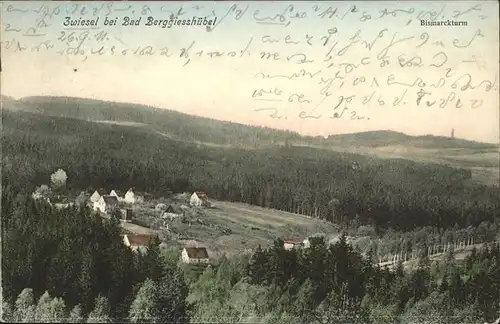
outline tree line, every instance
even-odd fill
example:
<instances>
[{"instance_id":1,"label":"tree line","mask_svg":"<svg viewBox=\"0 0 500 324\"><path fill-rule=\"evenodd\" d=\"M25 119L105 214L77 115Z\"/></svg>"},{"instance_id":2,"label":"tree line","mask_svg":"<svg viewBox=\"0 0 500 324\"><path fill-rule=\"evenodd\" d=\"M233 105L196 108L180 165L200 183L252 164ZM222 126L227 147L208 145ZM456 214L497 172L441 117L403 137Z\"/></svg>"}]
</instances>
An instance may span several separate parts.
<instances>
[{"instance_id":1,"label":"tree line","mask_svg":"<svg viewBox=\"0 0 500 324\"><path fill-rule=\"evenodd\" d=\"M17 194L8 187L2 189L2 259L3 319L22 322L44 321L49 322L176 322L279 323L423 323L430 318L441 323L480 323L484 320L492 321L500 315L500 245L491 243L475 251L460 264L449 254L443 262L432 262L422 253L416 270L404 272L400 261L394 271L375 265L373 251L364 256L348 243L344 234L337 243L329 245L321 236L311 238L311 246L307 249L285 250L279 238L270 246L257 248L254 252L220 260L218 264L197 270L193 277L192 266L179 264L180 251L176 247L162 248L157 237L150 245L145 254L134 253L123 245L118 219L107 220L94 214L84 205L58 209L41 200L36 201L28 194Z\"/></svg>"},{"instance_id":2,"label":"tree line","mask_svg":"<svg viewBox=\"0 0 500 324\"><path fill-rule=\"evenodd\" d=\"M483 222L493 223L499 217L500 203L500 189L470 183L470 171L440 165L424 164L398 159L388 160L302 147L289 147L255 150L202 147L167 139L143 128L96 124L77 120L3 111L3 180L19 190L31 190L46 182L51 173L60 168L66 170L68 177L67 188L76 190L104 187L126 188L133 187L161 196L168 189L178 192L197 190L204 190L214 199L242 202L316 217L347 226L355 219L362 225L372 225L379 234L390 228L403 232L427 226L442 230L456 226L463 229L470 226L477 227Z\"/></svg>"},{"instance_id":3,"label":"tree line","mask_svg":"<svg viewBox=\"0 0 500 324\"><path fill-rule=\"evenodd\" d=\"M191 317L196 322L218 321L236 323L252 322L257 323L357 323L361 324L388 323L456 323L471 324L494 320L500 316L499 267L500 248L498 244L476 250L461 264L456 262L450 252L442 262L433 265L423 254L417 268L409 272L404 272L401 261L394 270L375 266L369 257L363 257L348 244L344 235L336 244L328 245L322 237L313 238L309 249L287 251L283 247L283 241L277 239L272 246L259 248L253 254L239 256L224 262L216 269L208 269L191 284L190 300L194 302Z\"/></svg>"},{"instance_id":4,"label":"tree line","mask_svg":"<svg viewBox=\"0 0 500 324\"><path fill-rule=\"evenodd\" d=\"M160 250L160 242L158 236L152 241L145 254L134 253L124 245L118 217L107 220L95 214L84 205L58 209L42 200L35 200L28 194L15 194L10 187L3 187L2 194L2 278L4 315L16 321L39 321L43 319L61 322L68 318L75 320L82 317L91 322L123 321L132 318L139 322L148 317L165 322L188 321L185 297L189 290L175 262L167 259ZM144 302L149 304L146 312Z\"/></svg>"}]
</instances>

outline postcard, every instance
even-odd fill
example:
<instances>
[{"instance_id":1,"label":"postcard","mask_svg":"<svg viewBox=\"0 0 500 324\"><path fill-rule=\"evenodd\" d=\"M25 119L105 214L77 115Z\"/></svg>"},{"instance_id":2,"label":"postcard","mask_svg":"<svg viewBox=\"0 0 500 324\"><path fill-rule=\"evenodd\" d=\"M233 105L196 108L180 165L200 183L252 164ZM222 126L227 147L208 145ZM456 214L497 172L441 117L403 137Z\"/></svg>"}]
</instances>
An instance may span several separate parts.
<instances>
[{"instance_id":1,"label":"postcard","mask_svg":"<svg viewBox=\"0 0 500 324\"><path fill-rule=\"evenodd\" d=\"M97 322L254 323L497 323L500 319L500 221L499 4L495 1L88 1L2 1L1 21L2 191L2 319L8 321Z\"/></svg>"}]
</instances>

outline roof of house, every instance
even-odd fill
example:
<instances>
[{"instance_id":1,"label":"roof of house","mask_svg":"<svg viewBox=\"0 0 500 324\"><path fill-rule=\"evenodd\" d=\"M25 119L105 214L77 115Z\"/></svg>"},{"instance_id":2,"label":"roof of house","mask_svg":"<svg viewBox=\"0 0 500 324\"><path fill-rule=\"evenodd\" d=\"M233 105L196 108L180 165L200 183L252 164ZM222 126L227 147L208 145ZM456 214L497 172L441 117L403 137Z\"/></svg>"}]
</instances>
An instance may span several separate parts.
<instances>
[{"instance_id":1,"label":"roof of house","mask_svg":"<svg viewBox=\"0 0 500 324\"><path fill-rule=\"evenodd\" d=\"M127 237L130 244L130 245L139 246L148 246L151 241L153 238L153 236L152 235L142 234L126 234Z\"/></svg>"},{"instance_id":2,"label":"roof of house","mask_svg":"<svg viewBox=\"0 0 500 324\"><path fill-rule=\"evenodd\" d=\"M135 188L131 188L126 192L129 192L134 193L135 192Z\"/></svg>"},{"instance_id":3,"label":"roof of house","mask_svg":"<svg viewBox=\"0 0 500 324\"><path fill-rule=\"evenodd\" d=\"M118 201L117 197L108 195L103 195L102 197L105 203L108 204L118 205Z\"/></svg>"},{"instance_id":4,"label":"roof of house","mask_svg":"<svg viewBox=\"0 0 500 324\"><path fill-rule=\"evenodd\" d=\"M206 248L202 247L186 247L185 249L189 258L194 259L205 259L209 258Z\"/></svg>"},{"instance_id":5,"label":"roof of house","mask_svg":"<svg viewBox=\"0 0 500 324\"><path fill-rule=\"evenodd\" d=\"M93 193L95 193L97 191L100 196L101 194L101 196L106 194L108 192L103 188L99 188L101 189L94 190Z\"/></svg>"},{"instance_id":6,"label":"roof of house","mask_svg":"<svg viewBox=\"0 0 500 324\"><path fill-rule=\"evenodd\" d=\"M170 204L170 206L169 204L166 210L167 213L182 213L182 210L180 206L174 204Z\"/></svg>"},{"instance_id":7,"label":"roof of house","mask_svg":"<svg viewBox=\"0 0 500 324\"><path fill-rule=\"evenodd\" d=\"M204 200L208 200L208 195L207 197L206 193L202 192L195 192L199 199Z\"/></svg>"},{"instance_id":8,"label":"roof of house","mask_svg":"<svg viewBox=\"0 0 500 324\"><path fill-rule=\"evenodd\" d=\"M302 243L301 241L291 240L284 240L284 243L287 244L295 244L293 245L297 244L301 244Z\"/></svg>"},{"instance_id":9,"label":"roof of house","mask_svg":"<svg viewBox=\"0 0 500 324\"><path fill-rule=\"evenodd\" d=\"M119 196L123 196L124 192L123 194L123 191L119 190L111 190L110 194L110 196L112 191L113 191Z\"/></svg>"}]
</instances>

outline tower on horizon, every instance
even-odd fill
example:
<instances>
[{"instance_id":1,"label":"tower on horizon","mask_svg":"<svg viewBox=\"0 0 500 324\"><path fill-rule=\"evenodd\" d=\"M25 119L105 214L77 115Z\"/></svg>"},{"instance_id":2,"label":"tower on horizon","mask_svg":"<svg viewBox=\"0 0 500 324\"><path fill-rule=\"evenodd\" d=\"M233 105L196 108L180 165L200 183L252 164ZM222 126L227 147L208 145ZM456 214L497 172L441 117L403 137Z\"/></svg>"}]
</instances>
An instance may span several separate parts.
<instances>
[{"instance_id":1,"label":"tower on horizon","mask_svg":"<svg viewBox=\"0 0 500 324\"><path fill-rule=\"evenodd\" d=\"M451 135L452 140L454 137L455 139L454 132L455 134L454 128L452 128Z\"/></svg>"}]
</instances>

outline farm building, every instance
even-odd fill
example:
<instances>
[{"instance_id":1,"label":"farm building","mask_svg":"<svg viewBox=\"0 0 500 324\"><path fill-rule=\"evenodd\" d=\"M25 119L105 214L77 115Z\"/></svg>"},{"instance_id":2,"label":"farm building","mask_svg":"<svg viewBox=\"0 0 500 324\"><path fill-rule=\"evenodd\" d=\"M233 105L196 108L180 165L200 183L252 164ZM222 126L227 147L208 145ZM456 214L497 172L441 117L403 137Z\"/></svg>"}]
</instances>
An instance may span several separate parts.
<instances>
[{"instance_id":1,"label":"farm building","mask_svg":"<svg viewBox=\"0 0 500 324\"><path fill-rule=\"evenodd\" d=\"M169 204L165 211L162 215L162 218L172 220L177 218L181 216L184 212L181 208L180 206L174 205L171 204L170 206Z\"/></svg>"},{"instance_id":2,"label":"farm building","mask_svg":"<svg viewBox=\"0 0 500 324\"><path fill-rule=\"evenodd\" d=\"M94 204L93 208L95 211L99 211L103 213L109 214L110 213L114 210L118 208L118 199L114 196L104 195L96 202Z\"/></svg>"},{"instance_id":3,"label":"farm building","mask_svg":"<svg viewBox=\"0 0 500 324\"><path fill-rule=\"evenodd\" d=\"M202 206L206 207L210 207L210 203L208 199L208 196L203 192L194 192L191 196L189 200L190 206L197 207Z\"/></svg>"},{"instance_id":4,"label":"farm building","mask_svg":"<svg viewBox=\"0 0 500 324\"><path fill-rule=\"evenodd\" d=\"M110 194L108 195L113 196L115 196L118 200L119 201L123 200L124 198L123 192L119 190L111 190Z\"/></svg>"},{"instance_id":5,"label":"farm building","mask_svg":"<svg viewBox=\"0 0 500 324\"><path fill-rule=\"evenodd\" d=\"M302 242L301 241L289 240L284 240L284 249L287 250L292 250L293 248L297 248L302 246Z\"/></svg>"},{"instance_id":6,"label":"farm building","mask_svg":"<svg viewBox=\"0 0 500 324\"><path fill-rule=\"evenodd\" d=\"M198 264L200 263L207 264L210 262L209 258L208 253L205 247L185 247L182 252L181 255L182 262L190 264Z\"/></svg>"},{"instance_id":7,"label":"farm building","mask_svg":"<svg viewBox=\"0 0 500 324\"><path fill-rule=\"evenodd\" d=\"M143 252L147 251L147 248L151 242L153 238L153 236L152 235L142 234L126 234L124 235L123 236L123 241L124 245L130 248L134 251L139 251Z\"/></svg>"},{"instance_id":8,"label":"farm building","mask_svg":"<svg viewBox=\"0 0 500 324\"><path fill-rule=\"evenodd\" d=\"M131 188L125 193L124 197L124 201L128 203L133 204L136 202L136 198L135 193L133 188Z\"/></svg>"},{"instance_id":9,"label":"farm building","mask_svg":"<svg viewBox=\"0 0 500 324\"><path fill-rule=\"evenodd\" d=\"M99 189L94 191L90 197L90 201L91 203L95 203L99 201L100 198L104 195L106 195L106 193L105 189L101 188Z\"/></svg>"},{"instance_id":10,"label":"farm building","mask_svg":"<svg viewBox=\"0 0 500 324\"><path fill-rule=\"evenodd\" d=\"M144 196L139 195L135 190L134 188L131 188L125 193L123 201L130 204L140 203L144 202Z\"/></svg>"}]
</instances>

